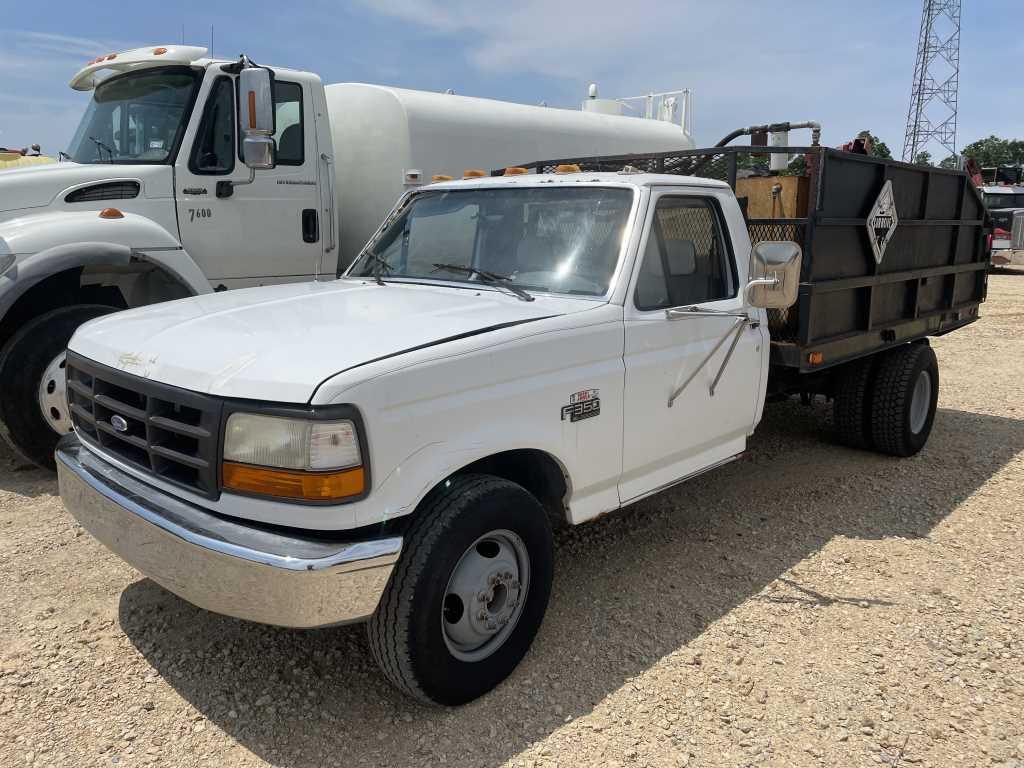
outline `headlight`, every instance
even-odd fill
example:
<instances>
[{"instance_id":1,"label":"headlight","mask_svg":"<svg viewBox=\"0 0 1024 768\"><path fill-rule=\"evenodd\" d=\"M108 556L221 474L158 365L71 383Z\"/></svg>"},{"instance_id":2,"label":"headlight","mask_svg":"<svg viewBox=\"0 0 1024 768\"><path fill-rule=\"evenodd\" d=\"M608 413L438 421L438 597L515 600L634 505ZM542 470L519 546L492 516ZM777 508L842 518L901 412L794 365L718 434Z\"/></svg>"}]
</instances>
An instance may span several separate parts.
<instances>
[{"instance_id":1,"label":"headlight","mask_svg":"<svg viewBox=\"0 0 1024 768\"><path fill-rule=\"evenodd\" d=\"M356 423L349 419L329 420L316 420L245 413L232 413L226 424L222 470L224 489L247 493L306 501L336 501L361 495L366 489L366 476Z\"/></svg>"}]
</instances>

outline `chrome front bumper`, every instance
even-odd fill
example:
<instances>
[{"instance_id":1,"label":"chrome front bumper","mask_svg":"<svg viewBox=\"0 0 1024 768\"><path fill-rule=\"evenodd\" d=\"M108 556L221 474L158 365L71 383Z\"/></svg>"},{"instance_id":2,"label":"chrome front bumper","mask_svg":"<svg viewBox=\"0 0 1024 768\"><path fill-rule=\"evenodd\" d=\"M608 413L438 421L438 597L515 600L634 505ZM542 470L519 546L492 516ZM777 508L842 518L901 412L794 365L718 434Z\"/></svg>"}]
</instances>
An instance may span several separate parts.
<instances>
[{"instance_id":1,"label":"chrome front bumper","mask_svg":"<svg viewBox=\"0 0 1024 768\"><path fill-rule=\"evenodd\" d=\"M60 495L67 509L96 539L151 579L189 602L214 612L262 623L293 627L317 627L360 621L372 616L402 549L401 537L350 541L298 535L219 516L167 494L135 479L85 448L73 434L60 441L56 453Z\"/></svg>"}]
</instances>

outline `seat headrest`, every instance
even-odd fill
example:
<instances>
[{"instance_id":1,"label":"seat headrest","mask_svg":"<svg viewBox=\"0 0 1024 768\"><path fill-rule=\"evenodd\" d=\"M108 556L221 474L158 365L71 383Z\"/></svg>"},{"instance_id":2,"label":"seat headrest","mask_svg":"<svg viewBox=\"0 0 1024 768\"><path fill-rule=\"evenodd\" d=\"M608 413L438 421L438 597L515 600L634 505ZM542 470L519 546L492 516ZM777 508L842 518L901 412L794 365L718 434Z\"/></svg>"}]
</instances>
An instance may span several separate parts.
<instances>
[{"instance_id":1,"label":"seat headrest","mask_svg":"<svg viewBox=\"0 0 1024 768\"><path fill-rule=\"evenodd\" d=\"M672 239L665 239L665 245L668 269L671 276L687 276L696 273L696 253L695 246L692 240Z\"/></svg>"}]
</instances>

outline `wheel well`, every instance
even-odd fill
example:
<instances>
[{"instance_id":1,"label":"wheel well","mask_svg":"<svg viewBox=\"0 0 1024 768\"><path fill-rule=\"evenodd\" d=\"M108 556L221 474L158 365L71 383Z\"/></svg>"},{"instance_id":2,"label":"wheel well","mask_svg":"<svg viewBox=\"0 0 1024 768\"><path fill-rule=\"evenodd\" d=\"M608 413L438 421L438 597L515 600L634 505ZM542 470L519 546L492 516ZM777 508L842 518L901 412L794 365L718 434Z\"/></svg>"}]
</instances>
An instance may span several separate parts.
<instances>
[{"instance_id":1,"label":"wheel well","mask_svg":"<svg viewBox=\"0 0 1024 768\"><path fill-rule=\"evenodd\" d=\"M569 487L567 474L557 460L544 451L533 449L521 449L502 452L478 460L464 467L454 474L476 473L493 475L521 485L538 499L544 508L553 527L560 527L567 524L566 503Z\"/></svg>"},{"instance_id":2,"label":"wheel well","mask_svg":"<svg viewBox=\"0 0 1024 768\"><path fill-rule=\"evenodd\" d=\"M133 270L98 265L71 268L46 277L28 289L14 302L0 321L0 347L21 327L33 318L55 309L76 304L101 304L123 309L192 295L180 282L160 269L149 265Z\"/></svg>"}]
</instances>

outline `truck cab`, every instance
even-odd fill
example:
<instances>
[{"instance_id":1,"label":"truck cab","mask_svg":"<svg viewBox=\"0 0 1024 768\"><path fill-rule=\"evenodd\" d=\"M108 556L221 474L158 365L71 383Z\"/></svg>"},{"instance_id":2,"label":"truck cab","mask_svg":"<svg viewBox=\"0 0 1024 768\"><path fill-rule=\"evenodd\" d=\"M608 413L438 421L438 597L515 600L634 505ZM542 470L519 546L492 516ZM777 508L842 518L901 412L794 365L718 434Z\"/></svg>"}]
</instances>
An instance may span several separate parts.
<instances>
[{"instance_id":1,"label":"truck cab","mask_svg":"<svg viewBox=\"0 0 1024 768\"><path fill-rule=\"evenodd\" d=\"M330 184L324 182L331 140L322 84L315 74L284 69L275 70L272 98L277 150L275 167L251 174L241 158L237 113L239 64L206 58L206 49L188 46L161 46L105 55L88 63L71 81L72 88L93 93L61 163L6 171L0 177L0 431L27 460L52 467L52 450L58 436L72 429L64 392L63 350L74 329L85 320L116 310L235 287L309 279L334 245L321 231L333 232L334 211Z\"/></svg>"},{"instance_id":2,"label":"truck cab","mask_svg":"<svg viewBox=\"0 0 1024 768\"><path fill-rule=\"evenodd\" d=\"M1024 186L1008 184L993 184L981 187L982 195L992 223L990 242L991 261L994 266L1024 266Z\"/></svg>"}]
</instances>

